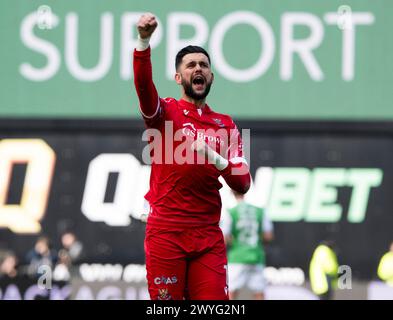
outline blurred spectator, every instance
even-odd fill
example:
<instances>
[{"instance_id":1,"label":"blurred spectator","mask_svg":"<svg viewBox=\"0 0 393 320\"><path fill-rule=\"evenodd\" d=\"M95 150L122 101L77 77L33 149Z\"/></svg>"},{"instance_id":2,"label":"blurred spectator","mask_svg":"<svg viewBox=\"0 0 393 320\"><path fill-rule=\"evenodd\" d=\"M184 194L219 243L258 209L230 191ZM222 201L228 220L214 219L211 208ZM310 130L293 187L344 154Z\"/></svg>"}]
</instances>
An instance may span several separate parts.
<instances>
[{"instance_id":1,"label":"blurred spectator","mask_svg":"<svg viewBox=\"0 0 393 320\"><path fill-rule=\"evenodd\" d=\"M72 266L80 263L83 255L83 246L81 242L77 240L76 236L73 232L67 231L61 237L61 241L62 247L59 251L58 256L58 262L54 270L54 279L58 281L70 281L71 277L73 271Z\"/></svg>"},{"instance_id":2,"label":"blurred spectator","mask_svg":"<svg viewBox=\"0 0 393 320\"><path fill-rule=\"evenodd\" d=\"M228 211L223 213L222 217L221 226L227 243L229 247L228 254L229 298L232 300L237 298L239 290L246 286L253 292L254 299L259 300L264 299L265 281L264 276L265 258L264 243L270 242L273 238L273 224L269 219L265 211L261 208L256 207L244 201L244 195L233 191L237 204L236 206Z\"/></svg>"},{"instance_id":3,"label":"blurred spectator","mask_svg":"<svg viewBox=\"0 0 393 320\"><path fill-rule=\"evenodd\" d=\"M329 300L333 298L333 293L337 286L338 272L338 267L337 256L334 250L334 242L330 240L325 240L320 243L315 250L311 259L309 272L310 278L311 288L314 293L322 300Z\"/></svg>"},{"instance_id":4,"label":"blurred spectator","mask_svg":"<svg viewBox=\"0 0 393 320\"><path fill-rule=\"evenodd\" d=\"M71 258L69 254L65 249L61 249L58 254L58 262L54 270L53 275L54 279L57 281L69 281L71 277L71 264L72 266Z\"/></svg>"},{"instance_id":5,"label":"blurred spectator","mask_svg":"<svg viewBox=\"0 0 393 320\"><path fill-rule=\"evenodd\" d=\"M62 235L61 240L62 246L62 250L64 250L63 255L64 258L66 252L69 257L70 261L70 264L78 264L82 258L83 256L83 246L81 242L77 239L76 235L72 232L66 232Z\"/></svg>"},{"instance_id":6,"label":"blurred spectator","mask_svg":"<svg viewBox=\"0 0 393 320\"><path fill-rule=\"evenodd\" d=\"M390 245L390 251L389 251L385 254L383 256L380 261L378 268L378 276L389 285L393 287L393 241Z\"/></svg>"},{"instance_id":7,"label":"blurred spectator","mask_svg":"<svg viewBox=\"0 0 393 320\"><path fill-rule=\"evenodd\" d=\"M54 267L57 261L57 255L55 251L51 249L51 244L49 238L45 236L40 236L37 240L35 245L33 249L29 251L26 258L28 263L28 275L35 276L39 274L39 266L44 265L48 266L53 270Z\"/></svg>"},{"instance_id":8,"label":"blurred spectator","mask_svg":"<svg viewBox=\"0 0 393 320\"><path fill-rule=\"evenodd\" d=\"M6 277L13 278L17 276L18 274L18 260L16 256L13 252L10 252L6 253L1 262L0 267L0 278Z\"/></svg>"}]
</instances>

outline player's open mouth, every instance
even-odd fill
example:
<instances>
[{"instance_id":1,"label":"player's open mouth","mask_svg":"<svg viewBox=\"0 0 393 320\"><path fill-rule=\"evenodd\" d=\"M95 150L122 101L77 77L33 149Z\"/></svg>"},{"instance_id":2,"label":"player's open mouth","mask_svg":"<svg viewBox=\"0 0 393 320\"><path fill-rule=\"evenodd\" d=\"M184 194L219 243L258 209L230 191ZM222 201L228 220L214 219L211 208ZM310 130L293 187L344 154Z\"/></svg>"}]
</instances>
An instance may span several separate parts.
<instances>
[{"instance_id":1,"label":"player's open mouth","mask_svg":"<svg viewBox=\"0 0 393 320\"><path fill-rule=\"evenodd\" d=\"M195 77L194 77L192 82L193 84L196 88L197 89L203 89L203 88L205 84L205 80L203 76L199 76L199 75Z\"/></svg>"}]
</instances>

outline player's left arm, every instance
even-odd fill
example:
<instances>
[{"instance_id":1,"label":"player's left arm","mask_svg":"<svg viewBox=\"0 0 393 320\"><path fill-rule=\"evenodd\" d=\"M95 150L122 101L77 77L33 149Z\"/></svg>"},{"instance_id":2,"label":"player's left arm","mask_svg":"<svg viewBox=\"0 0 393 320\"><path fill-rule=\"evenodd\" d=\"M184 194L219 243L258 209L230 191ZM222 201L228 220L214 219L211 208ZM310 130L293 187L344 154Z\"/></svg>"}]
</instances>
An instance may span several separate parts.
<instances>
[{"instance_id":1,"label":"player's left arm","mask_svg":"<svg viewBox=\"0 0 393 320\"><path fill-rule=\"evenodd\" d=\"M228 165L220 172L222 176L230 188L240 193L245 194L249 190L251 182L251 176L250 176L248 163L243 155L243 144L241 136L239 131L237 127L232 120L232 125L229 131L228 151L227 152Z\"/></svg>"},{"instance_id":2,"label":"player's left arm","mask_svg":"<svg viewBox=\"0 0 393 320\"><path fill-rule=\"evenodd\" d=\"M247 164L244 164L230 160L229 159L227 167L220 172L222 176L230 188L242 194L246 194L250 187L251 179L249 171Z\"/></svg>"},{"instance_id":3,"label":"player's left arm","mask_svg":"<svg viewBox=\"0 0 393 320\"><path fill-rule=\"evenodd\" d=\"M216 168L220 171L222 176L230 188L240 193L244 194L249 190L251 182L251 178L248 165L246 160L243 156L243 148L241 136L235 124L233 122L233 126L230 132L227 154L227 158L225 158L210 147L202 140L198 139L192 143L192 148L200 154L208 158L210 163L214 164Z\"/></svg>"}]
</instances>

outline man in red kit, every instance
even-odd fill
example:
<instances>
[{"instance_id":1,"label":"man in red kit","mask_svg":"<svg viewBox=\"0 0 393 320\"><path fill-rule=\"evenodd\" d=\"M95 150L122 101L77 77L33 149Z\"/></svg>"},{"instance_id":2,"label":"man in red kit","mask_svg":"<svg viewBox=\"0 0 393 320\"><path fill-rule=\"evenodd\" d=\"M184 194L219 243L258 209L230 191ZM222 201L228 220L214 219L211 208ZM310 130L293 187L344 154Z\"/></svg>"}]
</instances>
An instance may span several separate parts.
<instances>
[{"instance_id":1,"label":"man in red kit","mask_svg":"<svg viewBox=\"0 0 393 320\"><path fill-rule=\"evenodd\" d=\"M251 180L247 164L243 156L242 143L239 132L231 117L212 111L205 101L214 78L211 68L209 55L203 48L196 46L187 46L178 52L175 63L176 68L175 81L181 88L181 99L167 98L160 98L153 82L152 75L151 53L149 41L158 24L153 14L145 13L137 23L138 41L134 54L134 81L140 104L140 111L147 127L151 132L149 143L152 151L152 165L149 190L145 197L150 207L146 228L145 248L148 288L151 299L228 300L226 249L219 223L221 210L221 201L219 190L222 186L218 179L221 175L231 188L243 194L248 191Z\"/></svg>"}]
</instances>

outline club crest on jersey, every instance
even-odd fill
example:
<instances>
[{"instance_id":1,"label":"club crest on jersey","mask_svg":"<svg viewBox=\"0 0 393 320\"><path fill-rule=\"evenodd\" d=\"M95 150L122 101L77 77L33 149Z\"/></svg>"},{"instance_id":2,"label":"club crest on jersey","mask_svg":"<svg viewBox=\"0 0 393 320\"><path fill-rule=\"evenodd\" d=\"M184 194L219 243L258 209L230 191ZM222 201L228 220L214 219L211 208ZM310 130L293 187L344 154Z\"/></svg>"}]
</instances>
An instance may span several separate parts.
<instances>
[{"instance_id":1,"label":"club crest on jersey","mask_svg":"<svg viewBox=\"0 0 393 320\"><path fill-rule=\"evenodd\" d=\"M172 298L170 294L168 293L168 289L166 288L161 288L159 289L158 290L158 300L170 300Z\"/></svg>"},{"instance_id":2,"label":"club crest on jersey","mask_svg":"<svg viewBox=\"0 0 393 320\"><path fill-rule=\"evenodd\" d=\"M223 127L226 125L223 124L221 119L216 118L212 118L216 123L219 127Z\"/></svg>"}]
</instances>

